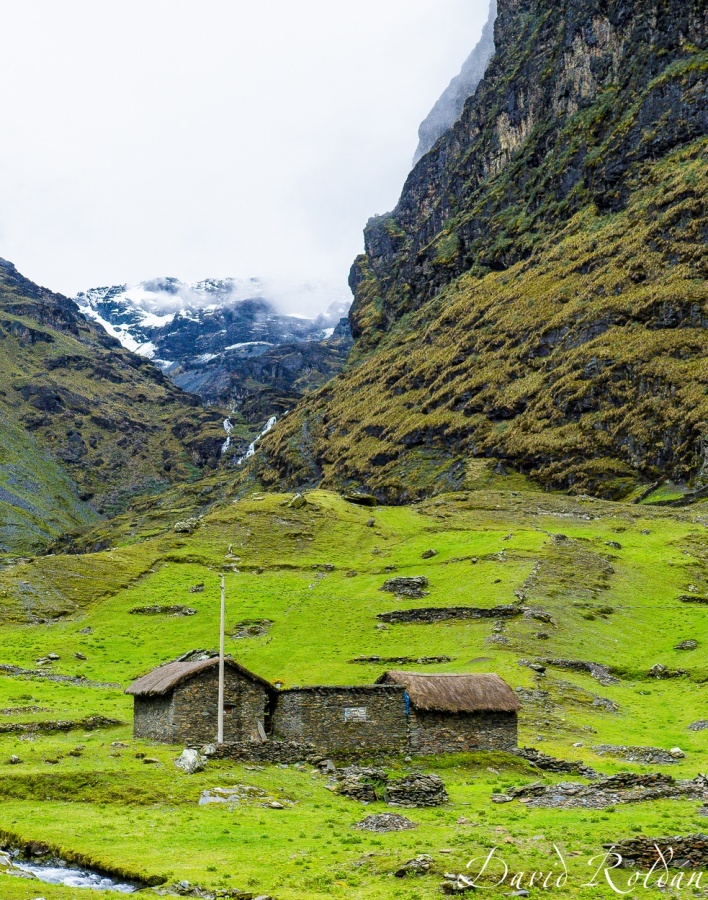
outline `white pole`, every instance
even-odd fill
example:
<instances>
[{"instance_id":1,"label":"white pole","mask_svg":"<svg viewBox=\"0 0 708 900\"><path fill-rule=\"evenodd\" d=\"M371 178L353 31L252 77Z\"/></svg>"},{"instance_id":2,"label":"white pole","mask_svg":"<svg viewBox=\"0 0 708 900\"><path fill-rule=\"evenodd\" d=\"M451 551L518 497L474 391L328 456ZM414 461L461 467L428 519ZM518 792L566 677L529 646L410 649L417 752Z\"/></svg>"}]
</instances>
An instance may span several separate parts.
<instances>
[{"instance_id":1,"label":"white pole","mask_svg":"<svg viewBox=\"0 0 708 900\"><path fill-rule=\"evenodd\" d=\"M221 579L221 602L220 625L219 677L218 690L218 731L217 742L221 745L224 741L224 713L225 687L224 683L225 675L224 648L225 650L225 578L222 574Z\"/></svg>"}]
</instances>

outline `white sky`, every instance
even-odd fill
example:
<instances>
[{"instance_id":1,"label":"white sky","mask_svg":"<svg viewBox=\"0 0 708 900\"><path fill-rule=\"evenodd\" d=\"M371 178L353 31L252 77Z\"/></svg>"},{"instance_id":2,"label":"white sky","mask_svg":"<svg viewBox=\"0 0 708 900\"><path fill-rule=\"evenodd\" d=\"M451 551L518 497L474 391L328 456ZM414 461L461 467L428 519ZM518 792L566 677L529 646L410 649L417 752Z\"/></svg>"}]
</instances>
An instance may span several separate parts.
<instances>
[{"instance_id":1,"label":"white sky","mask_svg":"<svg viewBox=\"0 0 708 900\"><path fill-rule=\"evenodd\" d=\"M418 125L476 44L488 13L488 0L2 0L0 7L0 67L2 134L0 145L0 254L33 280L70 295L88 287L173 275L189 282L207 277L256 276L292 281L325 280L343 289L367 219L395 206L416 146Z\"/></svg>"}]
</instances>

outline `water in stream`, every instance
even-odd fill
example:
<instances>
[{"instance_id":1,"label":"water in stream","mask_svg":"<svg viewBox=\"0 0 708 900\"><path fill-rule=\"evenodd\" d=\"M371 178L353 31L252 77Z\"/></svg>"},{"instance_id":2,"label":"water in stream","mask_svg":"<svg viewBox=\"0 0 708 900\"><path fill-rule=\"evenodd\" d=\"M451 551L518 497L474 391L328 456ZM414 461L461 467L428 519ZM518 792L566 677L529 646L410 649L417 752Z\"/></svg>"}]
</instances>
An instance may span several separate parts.
<instances>
[{"instance_id":1,"label":"water in stream","mask_svg":"<svg viewBox=\"0 0 708 900\"><path fill-rule=\"evenodd\" d=\"M127 894L134 893L138 889L134 885L119 883L108 877L86 869L73 868L59 864L56 860L45 862L30 862L15 860L13 864L16 868L33 875L40 881L51 884L62 885L69 887L111 891Z\"/></svg>"}]
</instances>

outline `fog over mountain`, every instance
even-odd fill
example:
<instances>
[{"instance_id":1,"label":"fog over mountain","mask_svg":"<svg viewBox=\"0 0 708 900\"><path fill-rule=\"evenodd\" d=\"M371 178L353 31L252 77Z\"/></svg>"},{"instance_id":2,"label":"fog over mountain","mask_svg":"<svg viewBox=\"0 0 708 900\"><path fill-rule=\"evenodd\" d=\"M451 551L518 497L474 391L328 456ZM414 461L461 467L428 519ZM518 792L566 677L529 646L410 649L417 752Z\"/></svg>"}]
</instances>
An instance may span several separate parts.
<instances>
[{"instance_id":1,"label":"fog over mountain","mask_svg":"<svg viewBox=\"0 0 708 900\"><path fill-rule=\"evenodd\" d=\"M431 111L419 128L419 137L420 141L413 160L414 164L431 149L440 137L459 119L467 99L473 95L482 79L495 50L494 37L494 26L497 15L497 0L490 0L489 17L484 27L480 41L465 62L459 75L455 77L436 103Z\"/></svg>"}]
</instances>

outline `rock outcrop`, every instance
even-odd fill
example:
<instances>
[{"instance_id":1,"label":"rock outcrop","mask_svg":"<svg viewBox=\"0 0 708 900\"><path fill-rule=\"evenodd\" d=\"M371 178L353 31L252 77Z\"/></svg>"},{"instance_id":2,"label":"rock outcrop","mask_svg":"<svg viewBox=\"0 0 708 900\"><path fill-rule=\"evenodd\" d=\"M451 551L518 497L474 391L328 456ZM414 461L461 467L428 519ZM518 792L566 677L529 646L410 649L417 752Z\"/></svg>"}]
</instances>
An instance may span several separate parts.
<instances>
[{"instance_id":1,"label":"rock outcrop","mask_svg":"<svg viewBox=\"0 0 708 900\"><path fill-rule=\"evenodd\" d=\"M473 484L485 459L497 478L514 469L546 486L616 499L662 478L697 484L703 468L708 404L705 227L707 106L706 101L706 8L703 0L500 0L495 29L496 53L459 119L414 168L393 213L370 220L365 231L366 252L355 261L350 280L356 298L349 316L355 343L346 373L317 392L263 441L258 469L264 485L321 483L333 487L359 485L395 503Z\"/></svg>"}]
</instances>

